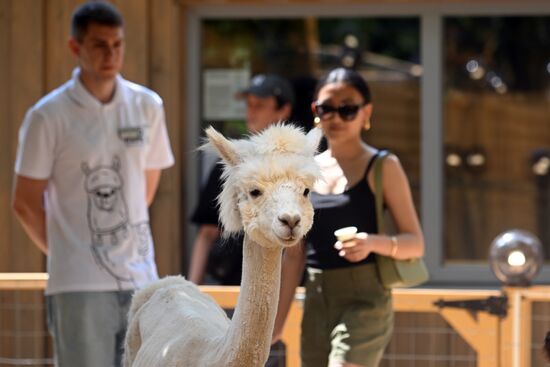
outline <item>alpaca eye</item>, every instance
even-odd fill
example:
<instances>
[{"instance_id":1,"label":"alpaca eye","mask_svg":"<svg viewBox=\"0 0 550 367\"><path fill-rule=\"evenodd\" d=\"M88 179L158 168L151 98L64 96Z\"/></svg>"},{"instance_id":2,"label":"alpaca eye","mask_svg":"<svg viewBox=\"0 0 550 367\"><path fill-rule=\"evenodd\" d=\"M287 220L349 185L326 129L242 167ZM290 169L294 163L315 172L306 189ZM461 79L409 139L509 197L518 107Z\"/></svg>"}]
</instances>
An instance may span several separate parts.
<instances>
[{"instance_id":1,"label":"alpaca eye","mask_svg":"<svg viewBox=\"0 0 550 367\"><path fill-rule=\"evenodd\" d=\"M306 188L304 191L303 195L306 196L310 193L310 189Z\"/></svg>"},{"instance_id":2,"label":"alpaca eye","mask_svg":"<svg viewBox=\"0 0 550 367\"><path fill-rule=\"evenodd\" d=\"M248 193L254 198L260 197L259 196L263 193L260 190L256 189L253 190Z\"/></svg>"}]
</instances>

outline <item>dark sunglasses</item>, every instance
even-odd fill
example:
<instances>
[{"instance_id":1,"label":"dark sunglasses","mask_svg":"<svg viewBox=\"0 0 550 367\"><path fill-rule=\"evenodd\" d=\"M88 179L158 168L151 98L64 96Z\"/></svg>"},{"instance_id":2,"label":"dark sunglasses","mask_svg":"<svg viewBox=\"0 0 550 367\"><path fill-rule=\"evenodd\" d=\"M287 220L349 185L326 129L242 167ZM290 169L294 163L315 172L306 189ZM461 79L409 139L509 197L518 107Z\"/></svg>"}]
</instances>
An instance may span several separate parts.
<instances>
[{"instance_id":1,"label":"dark sunglasses","mask_svg":"<svg viewBox=\"0 0 550 367\"><path fill-rule=\"evenodd\" d=\"M339 107L335 107L330 105L324 104L318 104L316 103L314 107L316 115L321 119L325 119L333 117L334 113L338 113L342 120L347 121L353 120L356 116L360 108L364 106L364 104L356 104L358 105L348 104L340 105Z\"/></svg>"}]
</instances>

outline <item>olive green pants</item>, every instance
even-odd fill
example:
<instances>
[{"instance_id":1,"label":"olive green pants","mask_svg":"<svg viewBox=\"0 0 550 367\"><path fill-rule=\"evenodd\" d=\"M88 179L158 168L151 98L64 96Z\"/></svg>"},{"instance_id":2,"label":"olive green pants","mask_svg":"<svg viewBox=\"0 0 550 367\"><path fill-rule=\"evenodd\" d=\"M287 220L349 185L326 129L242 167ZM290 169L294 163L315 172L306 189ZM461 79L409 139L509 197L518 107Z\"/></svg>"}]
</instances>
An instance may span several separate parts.
<instances>
[{"instance_id":1,"label":"olive green pants","mask_svg":"<svg viewBox=\"0 0 550 367\"><path fill-rule=\"evenodd\" d=\"M393 317L391 292L383 288L378 277L375 263L347 268L324 270L307 268L306 295L302 324L301 351L302 367L321 367L333 362L347 362L369 367L377 367L382 357L385 349L391 338L393 327Z\"/></svg>"}]
</instances>

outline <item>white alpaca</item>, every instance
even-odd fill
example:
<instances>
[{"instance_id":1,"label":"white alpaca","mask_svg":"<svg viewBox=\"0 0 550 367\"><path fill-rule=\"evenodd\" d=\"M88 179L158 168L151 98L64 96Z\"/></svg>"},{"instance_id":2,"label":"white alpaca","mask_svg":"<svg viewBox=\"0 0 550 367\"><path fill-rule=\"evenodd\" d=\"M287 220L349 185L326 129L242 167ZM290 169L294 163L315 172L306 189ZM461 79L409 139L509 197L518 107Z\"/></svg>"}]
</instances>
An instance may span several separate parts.
<instances>
[{"instance_id":1,"label":"white alpaca","mask_svg":"<svg viewBox=\"0 0 550 367\"><path fill-rule=\"evenodd\" d=\"M282 249L297 244L310 229L313 219L313 212L308 193L313 184L319 177L319 170L313 158L321 136L320 129L314 129L306 135L298 128L286 125L275 125L247 140L228 140L211 127L206 131L210 145L216 148L224 162L224 186L219 198L221 220L225 234L229 235L244 229L245 235L243 246L243 270L240 294L233 318L229 320L224 312L211 297L200 292L196 286L180 277L167 277L136 293L132 302L126 339L125 366L144 367L223 367L262 367L268 356L279 294Z\"/></svg>"}]
</instances>

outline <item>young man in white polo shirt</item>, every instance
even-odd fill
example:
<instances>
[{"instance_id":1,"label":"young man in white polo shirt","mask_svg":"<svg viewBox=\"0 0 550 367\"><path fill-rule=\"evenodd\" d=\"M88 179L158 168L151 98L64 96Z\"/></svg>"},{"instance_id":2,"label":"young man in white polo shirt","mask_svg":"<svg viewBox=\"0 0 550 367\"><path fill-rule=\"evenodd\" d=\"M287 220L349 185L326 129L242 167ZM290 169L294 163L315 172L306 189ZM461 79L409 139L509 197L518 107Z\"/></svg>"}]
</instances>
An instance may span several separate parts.
<instances>
[{"instance_id":1,"label":"young man in white polo shirt","mask_svg":"<svg viewBox=\"0 0 550 367\"><path fill-rule=\"evenodd\" d=\"M158 278L147 209L154 197L162 170L174 163L167 133L161 97L148 89L125 80L119 75L124 55L124 33L122 16L114 6L101 2L89 2L77 8L73 15L69 48L77 58L79 66L70 80L43 98L28 111L21 128L15 170L16 174L13 205L16 214L27 233L48 259L49 282L46 289L49 329L54 336L56 366L103 367L120 365L126 325L126 316L133 290Z\"/></svg>"}]
</instances>

